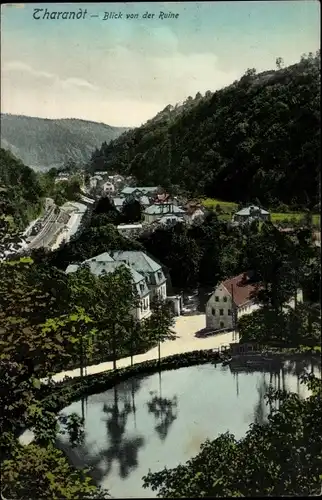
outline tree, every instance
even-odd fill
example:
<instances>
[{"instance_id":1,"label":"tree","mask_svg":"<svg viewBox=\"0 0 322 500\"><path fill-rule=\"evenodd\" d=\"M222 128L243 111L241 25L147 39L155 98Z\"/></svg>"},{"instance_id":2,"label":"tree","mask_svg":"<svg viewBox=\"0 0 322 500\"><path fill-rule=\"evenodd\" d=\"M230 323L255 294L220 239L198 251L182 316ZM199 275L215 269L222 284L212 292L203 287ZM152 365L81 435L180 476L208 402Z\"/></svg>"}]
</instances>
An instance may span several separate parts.
<instances>
[{"instance_id":1,"label":"tree","mask_svg":"<svg viewBox=\"0 0 322 500\"><path fill-rule=\"evenodd\" d=\"M91 499L108 498L107 491L96 487L87 470L77 470L72 468L69 464L64 454L53 445L46 447L41 447L35 444L30 444L25 446L17 445L15 448L11 458L1 462L1 473L3 498L9 498L14 500L30 498L63 498L71 500L75 498L84 499Z\"/></svg>"},{"instance_id":2,"label":"tree","mask_svg":"<svg viewBox=\"0 0 322 500\"><path fill-rule=\"evenodd\" d=\"M319 203L318 189L320 170L320 118L319 114L320 100L320 58L316 55L279 71L269 71L257 74L254 69L249 69L239 81L212 94L206 93L206 99L191 99L171 113L160 114L137 129L126 132L118 139L110 142L101 152L105 165L110 165L120 173L134 175L140 185L160 183L167 186L179 185L181 189L200 195L230 201L252 202L257 196L263 205L273 207L281 202L298 211L309 205L311 209ZM299 117L297 110L300 106L302 111Z\"/></svg>"},{"instance_id":3,"label":"tree","mask_svg":"<svg viewBox=\"0 0 322 500\"><path fill-rule=\"evenodd\" d=\"M172 340L175 338L175 334L172 328L174 324L174 318L173 314L171 310L171 306L168 302L164 301L157 297L153 301L151 305L152 313L151 317L145 321L144 327L157 342L158 344L158 359L160 365L161 355L161 343L166 340Z\"/></svg>"},{"instance_id":4,"label":"tree","mask_svg":"<svg viewBox=\"0 0 322 500\"><path fill-rule=\"evenodd\" d=\"M284 65L284 61L281 57L277 57L279 58L276 58L276 66L279 71Z\"/></svg>"},{"instance_id":5,"label":"tree","mask_svg":"<svg viewBox=\"0 0 322 500\"><path fill-rule=\"evenodd\" d=\"M266 424L252 424L244 438L237 440L229 433L223 434L213 441L207 440L201 447L200 453L184 465L154 473L150 472L143 479L143 486L158 490L158 497L186 498L258 496L282 496L315 495L320 493L322 476L322 439L319 430L321 423L321 391L322 387L321 380L311 376L305 381L314 393L304 401L296 394L279 391L270 391L267 395L268 402L280 399L280 410L273 409Z\"/></svg>"},{"instance_id":6,"label":"tree","mask_svg":"<svg viewBox=\"0 0 322 500\"><path fill-rule=\"evenodd\" d=\"M130 318L137 306L138 299L138 295L134 285L133 279L129 269L125 266L121 264L113 273L105 274L100 277L103 283L103 292L98 306L98 310L100 317L96 323L101 336L106 331L106 336L104 342L111 350L113 358L113 368L115 371L118 351L119 346L123 345L125 339L127 334L126 329L129 323Z\"/></svg>"},{"instance_id":7,"label":"tree","mask_svg":"<svg viewBox=\"0 0 322 500\"><path fill-rule=\"evenodd\" d=\"M122 208L122 212L121 214L123 223L131 223L140 222L142 219L142 215L143 209L141 204L139 200L134 199L130 199L124 203Z\"/></svg>"}]
</instances>

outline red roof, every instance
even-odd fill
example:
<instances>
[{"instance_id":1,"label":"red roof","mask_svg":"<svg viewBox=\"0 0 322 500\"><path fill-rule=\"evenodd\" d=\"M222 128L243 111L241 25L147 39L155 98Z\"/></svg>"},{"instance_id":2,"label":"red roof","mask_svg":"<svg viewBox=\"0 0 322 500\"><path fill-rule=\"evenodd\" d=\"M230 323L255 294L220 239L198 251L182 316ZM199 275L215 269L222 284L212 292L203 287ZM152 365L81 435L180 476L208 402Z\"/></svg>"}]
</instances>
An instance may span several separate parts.
<instances>
[{"instance_id":1,"label":"red roof","mask_svg":"<svg viewBox=\"0 0 322 500\"><path fill-rule=\"evenodd\" d=\"M167 193L160 193L162 194L157 194L156 198L156 202L162 202L160 203L164 202L169 199L170 195Z\"/></svg>"},{"instance_id":2,"label":"red roof","mask_svg":"<svg viewBox=\"0 0 322 500\"><path fill-rule=\"evenodd\" d=\"M245 282L245 278L246 274L242 272L242 274L226 280L221 283L227 290L231 295L233 290L234 304L238 307L247 302L253 299L251 295L256 289L256 284L254 283Z\"/></svg>"}]
</instances>

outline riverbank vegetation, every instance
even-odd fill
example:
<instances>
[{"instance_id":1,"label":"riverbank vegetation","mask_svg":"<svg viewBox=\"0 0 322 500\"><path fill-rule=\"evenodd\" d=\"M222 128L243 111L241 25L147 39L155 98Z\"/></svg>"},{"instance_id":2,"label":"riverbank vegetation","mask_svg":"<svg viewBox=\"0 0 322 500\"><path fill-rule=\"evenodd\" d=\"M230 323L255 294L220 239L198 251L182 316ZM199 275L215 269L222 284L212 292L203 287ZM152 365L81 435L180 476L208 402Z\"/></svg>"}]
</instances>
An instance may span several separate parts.
<instances>
[{"instance_id":1,"label":"riverbank vegetation","mask_svg":"<svg viewBox=\"0 0 322 500\"><path fill-rule=\"evenodd\" d=\"M312 391L312 395L303 401L297 394L270 390L266 397L267 403L273 403L278 399L280 403L279 410L273 408L265 425L252 424L244 438L238 440L228 432L211 441L208 440L202 444L200 453L186 463L172 469L165 468L158 472L149 472L143 479L145 487L151 487L162 498L189 498L279 496L320 495L322 483L322 440L320 431L322 408L321 402L322 382L313 376L307 376L302 378Z\"/></svg>"}]
</instances>

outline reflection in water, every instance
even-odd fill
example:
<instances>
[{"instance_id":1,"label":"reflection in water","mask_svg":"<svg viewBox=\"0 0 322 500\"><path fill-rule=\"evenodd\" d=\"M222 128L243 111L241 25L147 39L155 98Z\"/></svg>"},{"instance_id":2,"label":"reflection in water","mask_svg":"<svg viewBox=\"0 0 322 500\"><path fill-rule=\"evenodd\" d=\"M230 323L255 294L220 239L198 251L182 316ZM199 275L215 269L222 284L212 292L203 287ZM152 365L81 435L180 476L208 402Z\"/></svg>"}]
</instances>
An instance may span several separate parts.
<instances>
[{"instance_id":1,"label":"reflection in water","mask_svg":"<svg viewBox=\"0 0 322 500\"><path fill-rule=\"evenodd\" d=\"M87 401L74 403L64 410L65 415L73 412L85 414L85 444L73 449L66 442L66 435L61 438L59 446L66 449L75 466L91 466L93 476L103 488L107 488L114 497L155 498L155 493L151 490L142 488L142 478L149 470L158 471L165 466L171 468L185 462L198 453L200 445L206 438L215 439L219 434L229 431L239 439L244 436L251 423L264 424L271 409L266 403L264 396L269 387L290 390L306 397L305 386L296 384L304 369L321 374L320 360L303 359L283 361L269 360L263 365L247 365L235 362L223 368L209 364L178 369L130 379L103 393L88 397Z\"/></svg>"},{"instance_id":2,"label":"reflection in water","mask_svg":"<svg viewBox=\"0 0 322 500\"><path fill-rule=\"evenodd\" d=\"M120 409L117 385L113 390L114 394L114 400L113 405L103 404L103 413L109 416L105 420L107 435L107 441L110 445L101 452L106 465L106 476L110 473L113 461L116 460L119 464L119 472L120 478L125 478L129 475L130 471L137 467L138 463L138 451L144 444L144 439L141 435L129 438L125 436L126 425L128 417L135 407L135 403L131 405L127 398L123 403L123 410ZM132 389L131 393L134 402L134 387L132 382Z\"/></svg>"},{"instance_id":3,"label":"reflection in water","mask_svg":"<svg viewBox=\"0 0 322 500\"><path fill-rule=\"evenodd\" d=\"M148 411L153 414L157 423L155 429L158 434L161 441L165 440L167 436L172 423L176 420L177 416L177 398L176 394L172 399L162 397L161 371L159 374L159 396L153 391L149 394L152 396L150 401L147 402Z\"/></svg>"}]
</instances>

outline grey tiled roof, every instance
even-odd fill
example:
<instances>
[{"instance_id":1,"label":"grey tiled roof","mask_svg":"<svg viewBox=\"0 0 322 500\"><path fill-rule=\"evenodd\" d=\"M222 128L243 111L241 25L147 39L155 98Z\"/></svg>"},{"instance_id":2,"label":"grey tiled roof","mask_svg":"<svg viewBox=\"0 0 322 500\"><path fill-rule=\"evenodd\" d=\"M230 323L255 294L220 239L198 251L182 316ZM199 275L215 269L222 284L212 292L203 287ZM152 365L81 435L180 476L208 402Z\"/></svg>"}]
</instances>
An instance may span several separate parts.
<instances>
[{"instance_id":1,"label":"grey tiled roof","mask_svg":"<svg viewBox=\"0 0 322 500\"><path fill-rule=\"evenodd\" d=\"M150 206L148 205L150 205L150 201L148 197L145 195L144 195L139 199L141 200L139 200L142 205Z\"/></svg>"},{"instance_id":2,"label":"grey tiled roof","mask_svg":"<svg viewBox=\"0 0 322 500\"><path fill-rule=\"evenodd\" d=\"M127 186L126 188L125 186L121 192L123 194L131 194L137 189L139 189L135 187L131 187Z\"/></svg>"},{"instance_id":3,"label":"grey tiled roof","mask_svg":"<svg viewBox=\"0 0 322 500\"><path fill-rule=\"evenodd\" d=\"M116 252L113 252L112 257L113 255L114 260L126 262L130 267L146 277L150 283L158 285L163 283L166 279L163 272L162 268L160 264L156 262L145 253L140 251L120 251Z\"/></svg>"},{"instance_id":4,"label":"grey tiled roof","mask_svg":"<svg viewBox=\"0 0 322 500\"><path fill-rule=\"evenodd\" d=\"M124 203L126 200L125 198L119 197L114 197L113 196L112 201L116 207L122 207Z\"/></svg>"},{"instance_id":5,"label":"grey tiled roof","mask_svg":"<svg viewBox=\"0 0 322 500\"><path fill-rule=\"evenodd\" d=\"M269 213L269 212L256 206L251 206L244 208L235 213L235 215L248 216L250 215L252 209L253 210L257 212L260 211L261 214L268 215Z\"/></svg>"},{"instance_id":6,"label":"grey tiled roof","mask_svg":"<svg viewBox=\"0 0 322 500\"><path fill-rule=\"evenodd\" d=\"M105 273L112 273L119 268L122 264L130 270L133 280L136 286L137 291L140 297L142 297L148 294L149 290L146 283L145 277L143 276L132 267L120 261L98 260L99 256L94 258L84 262L84 263L88 263L90 270L94 275L99 276ZM81 265L69 265L66 270L66 273L76 272ZM104 255L109 255L107 254L101 254Z\"/></svg>"},{"instance_id":7,"label":"grey tiled roof","mask_svg":"<svg viewBox=\"0 0 322 500\"><path fill-rule=\"evenodd\" d=\"M84 262L94 261L105 262L113 262L114 260L107 251L103 253L90 259L86 259L88 260Z\"/></svg>"}]
</instances>

